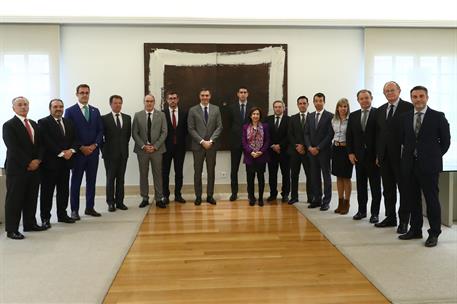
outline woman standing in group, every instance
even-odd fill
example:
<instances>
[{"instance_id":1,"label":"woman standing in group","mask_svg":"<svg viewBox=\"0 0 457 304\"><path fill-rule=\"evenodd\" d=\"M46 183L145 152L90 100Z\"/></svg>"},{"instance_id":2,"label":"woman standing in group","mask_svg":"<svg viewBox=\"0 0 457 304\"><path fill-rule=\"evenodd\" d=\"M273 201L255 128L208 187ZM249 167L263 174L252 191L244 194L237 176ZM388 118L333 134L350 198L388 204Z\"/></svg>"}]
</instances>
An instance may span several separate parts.
<instances>
[{"instance_id":1,"label":"woman standing in group","mask_svg":"<svg viewBox=\"0 0 457 304\"><path fill-rule=\"evenodd\" d=\"M269 138L268 125L265 123L261 123L262 115L261 109L258 107L252 107L249 112L249 123L243 125L242 142L244 153L244 163L246 164L247 178L247 187L249 203L250 206L254 206L256 201L254 193L254 185L255 175L257 174L259 192L258 201L259 206L263 206L263 195L265 184L264 174L266 165L269 159L268 151L270 139Z\"/></svg>"},{"instance_id":2,"label":"woman standing in group","mask_svg":"<svg viewBox=\"0 0 457 304\"><path fill-rule=\"evenodd\" d=\"M338 206L335 212L343 215L348 213L350 205L351 185L351 181L353 166L349 159L346 144L346 135L350 110L349 103L346 98L341 98L337 103L334 117L332 120L332 126L334 131L334 135L332 149L332 174L337 177Z\"/></svg>"}]
</instances>

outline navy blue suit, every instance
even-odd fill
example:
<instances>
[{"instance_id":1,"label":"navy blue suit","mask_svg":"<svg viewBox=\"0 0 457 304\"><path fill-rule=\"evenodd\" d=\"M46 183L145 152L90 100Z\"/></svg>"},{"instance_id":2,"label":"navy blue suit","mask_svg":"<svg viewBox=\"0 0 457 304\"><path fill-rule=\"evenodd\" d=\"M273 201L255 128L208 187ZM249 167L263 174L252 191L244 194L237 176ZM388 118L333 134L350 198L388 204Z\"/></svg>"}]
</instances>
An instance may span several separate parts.
<instances>
[{"instance_id":1,"label":"navy blue suit","mask_svg":"<svg viewBox=\"0 0 457 304\"><path fill-rule=\"evenodd\" d=\"M321 204L325 205L330 204L332 189L330 170L331 144L334 134L331 122L333 118L333 114L325 110L323 110L317 126L316 125L315 112L310 113L307 118L305 126L304 139L306 149L312 147L316 147L319 149L319 153L315 157L310 153L306 153L310 159L312 194L311 204ZM322 197L322 186L321 171L324 184L324 197Z\"/></svg>"},{"instance_id":2,"label":"navy blue suit","mask_svg":"<svg viewBox=\"0 0 457 304\"><path fill-rule=\"evenodd\" d=\"M80 203L79 204L80 188L84 171L86 174L86 209L91 209L94 207L95 187L99 158L99 148L103 141L103 125L100 113L98 109L89 105L89 110L90 116L89 121L86 120L80 108L78 103L66 109L65 114L65 118L71 120L76 130L76 140L77 146L87 146L95 143L97 146L93 153L87 156L78 151L78 152L74 157L74 161L72 170L70 194L71 211L78 211Z\"/></svg>"},{"instance_id":3,"label":"navy blue suit","mask_svg":"<svg viewBox=\"0 0 457 304\"><path fill-rule=\"evenodd\" d=\"M401 118L402 125L400 138L403 149L401 159L401 170L403 179L407 193L408 203L408 207L411 213L411 229L415 232L421 231L423 223L421 195L422 190L426 201L427 213L430 225L429 234L433 236L438 236L441 232L441 211L438 192L439 192L438 185L439 174L442 170L442 156L448 151L450 144L450 131L449 124L445 117L444 113L427 108L417 138L414 130L416 121L414 111L406 112Z\"/></svg>"}]
</instances>

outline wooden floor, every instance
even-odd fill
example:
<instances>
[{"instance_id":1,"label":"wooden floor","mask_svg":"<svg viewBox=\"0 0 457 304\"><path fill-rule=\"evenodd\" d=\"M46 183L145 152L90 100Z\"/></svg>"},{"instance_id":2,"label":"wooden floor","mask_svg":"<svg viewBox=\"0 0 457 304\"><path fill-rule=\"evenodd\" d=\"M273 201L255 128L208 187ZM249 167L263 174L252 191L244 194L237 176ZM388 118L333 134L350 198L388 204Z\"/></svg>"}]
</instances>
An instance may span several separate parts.
<instances>
[{"instance_id":1,"label":"wooden floor","mask_svg":"<svg viewBox=\"0 0 457 304\"><path fill-rule=\"evenodd\" d=\"M196 303L200 304L239 303L389 303L383 295L294 207L284 204L249 207L246 201L220 202L214 207L204 203L198 208L192 203L180 204L170 203L170 208L162 209L151 208L142 225L139 233L105 299L105 303Z\"/></svg>"}]
</instances>

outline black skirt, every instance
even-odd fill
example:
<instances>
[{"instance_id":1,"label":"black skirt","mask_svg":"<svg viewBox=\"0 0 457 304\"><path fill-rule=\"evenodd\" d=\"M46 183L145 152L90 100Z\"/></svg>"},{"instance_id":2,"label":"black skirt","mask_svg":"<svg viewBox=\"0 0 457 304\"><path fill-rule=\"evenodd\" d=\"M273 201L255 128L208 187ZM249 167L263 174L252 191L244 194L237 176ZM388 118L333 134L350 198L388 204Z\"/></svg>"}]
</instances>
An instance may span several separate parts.
<instances>
[{"instance_id":1,"label":"black skirt","mask_svg":"<svg viewBox=\"0 0 457 304\"><path fill-rule=\"evenodd\" d=\"M353 166L349 159L347 150L345 146L336 146L332 145L332 155L331 160L332 158L331 167L332 175L339 177L348 178L352 178Z\"/></svg>"}]
</instances>

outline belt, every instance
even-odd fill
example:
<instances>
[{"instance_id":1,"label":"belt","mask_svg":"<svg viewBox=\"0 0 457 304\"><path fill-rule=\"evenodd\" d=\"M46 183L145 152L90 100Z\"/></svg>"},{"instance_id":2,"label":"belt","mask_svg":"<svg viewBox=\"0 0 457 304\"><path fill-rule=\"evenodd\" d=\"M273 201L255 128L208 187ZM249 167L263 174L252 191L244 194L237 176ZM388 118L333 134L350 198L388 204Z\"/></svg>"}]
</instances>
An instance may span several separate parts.
<instances>
[{"instance_id":1,"label":"belt","mask_svg":"<svg viewBox=\"0 0 457 304\"><path fill-rule=\"evenodd\" d=\"M346 146L346 142L342 142L334 141L334 146L344 146L342 147Z\"/></svg>"}]
</instances>

